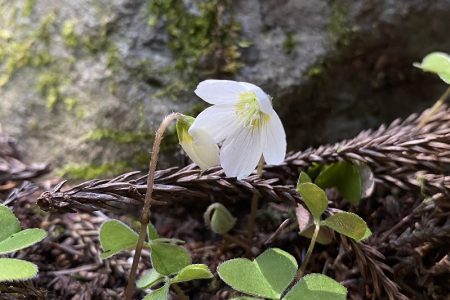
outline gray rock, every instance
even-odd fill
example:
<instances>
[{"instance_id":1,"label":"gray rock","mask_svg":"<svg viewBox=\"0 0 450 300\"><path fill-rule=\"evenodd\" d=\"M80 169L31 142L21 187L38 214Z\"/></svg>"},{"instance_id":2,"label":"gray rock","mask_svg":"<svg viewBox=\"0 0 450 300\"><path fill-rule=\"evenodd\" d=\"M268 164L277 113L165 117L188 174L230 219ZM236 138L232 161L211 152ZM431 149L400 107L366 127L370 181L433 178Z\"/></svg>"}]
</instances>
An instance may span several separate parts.
<instances>
[{"instance_id":1,"label":"gray rock","mask_svg":"<svg viewBox=\"0 0 450 300\"><path fill-rule=\"evenodd\" d=\"M0 40L1 74L8 74L8 60L21 51L29 58L17 62L9 80L1 88L0 121L5 131L19 140L28 157L36 161L48 161L58 168L69 163L104 165L100 171L117 171L128 168L145 168L152 133L165 115L173 111L193 113L201 102L191 91L199 79L214 76L205 72L214 66L214 55L207 55L186 73L172 67L187 51L174 49L170 44L174 37L167 32L168 18L163 17L152 25L154 14L149 12L149 1L122 0L108 1L38 1L28 15L23 6L33 1L23 0L14 2L0 1ZM226 25L233 21L241 25L241 34L230 39L242 46L249 41L251 46L239 49L243 66L238 73L213 75L256 83L271 95L287 130L289 148L297 150L307 146L330 142L355 135L359 131L423 109L433 103L446 87L438 78L415 69L411 65L433 50L450 51L448 20L450 1L370 1L278 0L242 0L232 2L219 17ZM202 17L202 8L193 1L181 1L186 8L185 14ZM18 50L11 45L26 45L31 41L31 48L26 51ZM37 63L32 61L42 56L51 58L51 62ZM176 142L169 136L165 143L173 146ZM47 19L48 25L44 31L43 24Z\"/></svg>"}]
</instances>

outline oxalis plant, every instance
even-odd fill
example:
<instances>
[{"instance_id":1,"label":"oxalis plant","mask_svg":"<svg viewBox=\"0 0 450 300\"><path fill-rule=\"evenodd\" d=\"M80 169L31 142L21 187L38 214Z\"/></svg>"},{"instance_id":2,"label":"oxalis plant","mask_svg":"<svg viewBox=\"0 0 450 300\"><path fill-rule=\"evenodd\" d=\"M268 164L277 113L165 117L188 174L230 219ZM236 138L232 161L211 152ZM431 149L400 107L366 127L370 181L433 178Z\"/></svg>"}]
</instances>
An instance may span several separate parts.
<instances>
[{"instance_id":1,"label":"oxalis plant","mask_svg":"<svg viewBox=\"0 0 450 300\"><path fill-rule=\"evenodd\" d=\"M134 249L133 261L125 294L125 299L132 299L135 287L152 289L145 299L167 299L171 286L181 299L188 299L176 283L198 279L208 279L214 277L206 265L192 264L189 253L181 246L183 241L159 237L150 220L154 177L163 133L171 122L175 121L180 145L194 162L203 170L221 164L226 176L242 180L256 170L256 176L261 176L264 164L281 164L286 154L286 136L281 121L272 106L272 98L254 84L224 80L207 80L200 83L195 91L198 96L212 105L204 110L195 118L174 112L164 119L155 135L147 180L147 190L140 219L140 229L137 233L119 220L110 220L101 225L100 240L103 251L101 257L105 259L121 251ZM248 295L270 299L324 299L346 299L346 289L334 280L322 274L303 275L321 228L327 228L359 241L371 234L364 221L355 214L339 211L327 211L327 217L323 218L328 206L328 200L323 188L336 187L346 200L356 204L370 188L371 179L373 175L367 166L340 162L331 165L323 166L318 165L300 175L298 190L308 210L297 207L297 217L304 223L300 230L305 236L312 227L311 242L300 267L291 255L280 249L269 249L254 260L239 258L222 263L217 271L221 279L237 290ZM205 214L206 223L215 232L245 247L249 258L259 197L256 193L252 198L246 241L242 242L228 234L235 224L235 219L222 204L216 203L209 207ZM149 250L152 267L136 281L138 263L143 249Z\"/></svg>"},{"instance_id":2,"label":"oxalis plant","mask_svg":"<svg viewBox=\"0 0 450 300\"><path fill-rule=\"evenodd\" d=\"M4 255L9 254L36 244L45 238L47 234L44 230L37 228L22 229L19 221L10 208L0 204L0 255ZM38 267L32 263L24 260L12 258L0 257L0 282L21 281L33 278L38 274Z\"/></svg>"}]
</instances>

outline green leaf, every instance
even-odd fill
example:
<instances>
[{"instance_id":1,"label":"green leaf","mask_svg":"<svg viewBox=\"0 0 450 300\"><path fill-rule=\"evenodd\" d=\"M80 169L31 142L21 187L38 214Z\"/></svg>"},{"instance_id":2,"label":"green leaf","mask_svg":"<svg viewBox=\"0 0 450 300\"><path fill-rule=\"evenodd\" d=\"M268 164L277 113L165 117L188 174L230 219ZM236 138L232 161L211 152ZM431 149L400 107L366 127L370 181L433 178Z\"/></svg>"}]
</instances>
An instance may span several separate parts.
<instances>
[{"instance_id":1,"label":"green leaf","mask_svg":"<svg viewBox=\"0 0 450 300\"><path fill-rule=\"evenodd\" d=\"M40 241L45 238L47 234L44 230L36 228L26 229L12 235L4 240L0 242L0 254L4 254L14 252L32 245Z\"/></svg>"},{"instance_id":2,"label":"green leaf","mask_svg":"<svg viewBox=\"0 0 450 300\"><path fill-rule=\"evenodd\" d=\"M321 215L326 209L328 205L328 199L324 191L316 185L312 183L303 183L298 186L298 190L303 199L304 202L315 219L319 220Z\"/></svg>"},{"instance_id":3,"label":"green leaf","mask_svg":"<svg viewBox=\"0 0 450 300\"><path fill-rule=\"evenodd\" d=\"M334 230L339 233L354 239L354 240L359 241L366 237L368 227L366 223L362 218L357 215L353 213L347 212L339 212L329 217L321 223L321 224L326 226Z\"/></svg>"},{"instance_id":4,"label":"green leaf","mask_svg":"<svg viewBox=\"0 0 450 300\"><path fill-rule=\"evenodd\" d=\"M283 300L297 300L301 299L314 300L346 300L347 295L347 291L345 287L333 279L321 274L310 274L301 278L299 282L287 293Z\"/></svg>"},{"instance_id":5,"label":"green leaf","mask_svg":"<svg viewBox=\"0 0 450 300\"><path fill-rule=\"evenodd\" d=\"M361 180L358 167L350 163L344 162L339 162L325 167L317 177L315 182L319 187L323 188L336 187L344 199L350 203L355 204L359 203L362 195Z\"/></svg>"},{"instance_id":6,"label":"green leaf","mask_svg":"<svg viewBox=\"0 0 450 300\"><path fill-rule=\"evenodd\" d=\"M296 273L298 265L294 257L288 253L280 249L268 249L253 261L243 258L232 259L221 264L217 270L221 279L236 290L253 296L257 296L272 299L279 299L284 291L292 281Z\"/></svg>"},{"instance_id":7,"label":"green leaf","mask_svg":"<svg viewBox=\"0 0 450 300\"><path fill-rule=\"evenodd\" d=\"M207 209L204 214L204 220L206 225L210 227L212 231L218 234L224 234L231 230L234 226L236 222L236 218L232 215L224 205L220 203L212 203ZM212 213L212 218L211 216Z\"/></svg>"},{"instance_id":8,"label":"green leaf","mask_svg":"<svg viewBox=\"0 0 450 300\"><path fill-rule=\"evenodd\" d=\"M158 289L157 289L150 294L149 294L142 300L168 300L169 294L169 284L165 284L164 286Z\"/></svg>"},{"instance_id":9,"label":"green leaf","mask_svg":"<svg viewBox=\"0 0 450 300\"><path fill-rule=\"evenodd\" d=\"M158 283L165 278L164 277L164 276L160 274L154 269L151 269L146 272L136 281L136 285L137 287L142 289L149 288L154 285Z\"/></svg>"},{"instance_id":10,"label":"green leaf","mask_svg":"<svg viewBox=\"0 0 450 300\"><path fill-rule=\"evenodd\" d=\"M152 223L149 223L147 226L147 233L150 240L154 240L159 238L159 235L155 227Z\"/></svg>"},{"instance_id":11,"label":"green leaf","mask_svg":"<svg viewBox=\"0 0 450 300\"><path fill-rule=\"evenodd\" d=\"M240 296L242 297L238 297L229 299L230 300L262 300L261 298L257 298L245 296Z\"/></svg>"},{"instance_id":12,"label":"green leaf","mask_svg":"<svg viewBox=\"0 0 450 300\"><path fill-rule=\"evenodd\" d=\"M171 283L183 282L188 281L200 279L209 279L214 277L214 275L209 270L207 265L201 264L191 264L182 269L172 280L171 278Z\"/></svg>"},{"instance_id":13,"label":"green leaf","mask_svg":"<svg viewBox=\"0 0 450 300\"><path fill-rule=\"evenodd\" d=\"M370 228L367 227L365 232L364 235L360 240L361 241L368 239L372 234L372 230L371 232Z\"/></svg>"},{"instance_id":14,"label":"green leaf","mask_svg":"<svg viewBox=\"0 0 450 300\"><path fill-rule=\"evenodd\" d=\"M9 281L16 281L25 280L33 278L37 275L38 269L36 265L27 261L17 259L9 258L0 258L0 282Z\"/></svg>"},{"instance_id":15,"label":"green leaf","mask_svg":"<svg viewBox=\"0 0 450 300\"><path fill-rule=\"evenodd\" d=\"M0 204L0 241L4 240L13 234L19 232L21 229L20 223L19 221L14 214L9 208L5 206Z\"/></svg>"},{"instance_id":16,"label":"green leaf","mask_svg":"<svg viewBox=\"0 0 450 300\"><path fill-rule=\"evenodd\" d=\"M298 190L298 186L303 183L312 183L312 181L309 175L306 173L302 171L299 176L297 184L297 188Z\"/></svg>"},{"instance_id":17,"label":"green leaf","mask_svg":"<svg viewBox=\"0 0 450 300\"><path fill-rule=\"evenodd\" d=\"M118 253L123 250L132 249L136 246L138 238L138 234L125 224L117 220L108 220L101 225L99 234L99 238L101 246L104 252L100 254L101 259L105 259L114 255Z\"/></svg>"},{"instance_id":18,"label":"green leaf","mask_svg":"<svg viewBox=\"0 0 450 300\"><path fill-rule=\"evenodd\" d=\"M182 247L175 245L159 242L156 240L151 243L151 259L153 268L159 273L163 275L169 275L177 273L185 267L191 264L191 259L190 255L187 250Z\"/></svg>"},{"instance_id":19,"label":"green leaf","mask_svg":"<svg viewBox=\"0 0 450 300\"><path fill-rule=\"evenodd\" d=\"M425 71L435 73L445 82L450 85L450 57L448 54L441 52L434 52L425 56L421 63L414 63L413 66L420 68Z\"/></svg>"}]
</instances>

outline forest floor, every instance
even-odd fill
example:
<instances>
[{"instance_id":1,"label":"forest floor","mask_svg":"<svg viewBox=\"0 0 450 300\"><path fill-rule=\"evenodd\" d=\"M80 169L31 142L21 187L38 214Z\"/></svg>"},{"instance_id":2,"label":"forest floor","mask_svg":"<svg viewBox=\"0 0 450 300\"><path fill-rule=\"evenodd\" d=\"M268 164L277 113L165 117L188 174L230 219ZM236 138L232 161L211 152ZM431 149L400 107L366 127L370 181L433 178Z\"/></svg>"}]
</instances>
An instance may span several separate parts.
<instances>
[{"instance_id":1,"label":"forest floor","mask_svg":"<svg viewBox=\"0 0 450 300\"><path fill-rule=\"evenodd\" d=\"M450 299L450 204L448 195L425 202L420 190L399 188L377 182L374 193L357 206L350 206L332 189L327 191L334 208L355 212L366 221L373 234L367 241L359 244L336 234L328 245L316 245L306 272L325 273L347 287L350 299ZM48 238L33 246L12 255L17 258L23 258L38 265L39 271L37 278L26 282L0 283L0 299L121 299L127 282L133 253L122 253L106 260L99 259L100 247L97 233L102 222L110 218L120 219L134 228L138 229L138 212L133 206L127 211L108 210L104 207L88 212L72 207L75 212L65 212L61 209L48 212L41 210L36 201L43 192L51 190L62 179L42 177L47 170L46 166L21 163L20 159L14 151L6 151L10 144L3 144L3 149L0 172L0 202L12 208L24 228L35 227L42 228L48 232ZM209 204L220 200L220 190L205 201L190 197L185 201L167 201L167 205L154 206L151 218L161 237L183 239L195 263L206 263L214 274L218 264L228 259L246 256L246 249L225 237L213 233L204 225L203 214ZM256 256L268 248L277 247L290 252L301 262L310 240L299 235L295 217L295 202L278 197L275 201L265 193L261 198L256 220L255 233L251 243L251 256ZM239 295L216 277L211 280L199 280L179 285L190 299L226 299ZM226 199L226 206L239 221L229 235L245 241L251 195L243 192ZM140 272L150 267L149 253L144 251L139 268ZM284 180L283 185L290 186L294 185L297 178L293 177ZM136 291L136 299L142 298L143 292ZM290 224L277 231L284 221ZM269 180L271 172L266 172L263 177ZM171 291L172 299L178 299L176 294ZM73 187L75 183L68 183L66 189ZM8 173L7 167L16 169ZM4 174L14 174L9 178Z\"/></svg>"}]
</instances>

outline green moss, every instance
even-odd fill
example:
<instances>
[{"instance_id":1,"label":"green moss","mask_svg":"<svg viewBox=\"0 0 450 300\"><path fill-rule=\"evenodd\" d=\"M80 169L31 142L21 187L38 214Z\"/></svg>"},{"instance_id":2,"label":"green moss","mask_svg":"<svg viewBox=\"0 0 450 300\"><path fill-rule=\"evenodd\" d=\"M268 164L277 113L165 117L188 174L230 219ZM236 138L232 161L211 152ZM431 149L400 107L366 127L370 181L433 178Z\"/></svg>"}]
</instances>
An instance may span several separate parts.
<instances>
[{"instance_id":1,"label":"green moss","mask_svg":"<svg viewBox=\"0 0 450 300\"><path fill-rule=\"evenodd\" d=\"M102 141L109 140L121 144L141 143L146 142L144 143L149 143L153 140L154 134L149 132L137 131L117 131L109 129L98 129L87 133L83 137L84 140L89 141Z\"/></svg>"},{"instance_id":2,"label":"green moss","mask_svg":"<svg viewBox=\"0 0 450 300\"><path fill-rule=\"evenodd\" d=\"M63 176L70 179L77 180L88 180L98 178L102 178L115 175L129 171L132 169L127 162L116 162L112 163L108 163L96 165L94 164L68 164L56 172Z\"/></svg>"},{"instance_id":3,"label":"green moss","mask_svg":"<svg viewBox=\"0 0 450 300\"><path fill-rule=\"evenodd\" d=\"M184 75L184 80L188 82L196 82L203 76L222 74L231 74L236 72L241 68L239 44L238 38L240 33L240 26L231 18L225 18L223 14L231 6L229 1L212 0L196 1L198 13L193 13L188 10L182 0L150 0L149 5L149 25L154 27L159 21L164 20L169 38L168 46L174 54L175 60L174 68Z\"/></svg>"},{"instance_id":4,"label":"green moss","mask_svg":"<svg viewBox=\"0 0 450 300\"><path fill-rule=\"evenodd\" d=\"M66 46L72 48L76 47L78 44L78 37L75 32L75 23L71 20L66 20L62 25L60 32Z\"/></svg>"},{"instance_id":5,"label":"green moss","mask_svg":"<svg viewBox=\"0 0 450 300\"><path fill-rule=\"evenodd\" d=\"M337 46L341 46L345 47L350 44L353 36L356 31L356 28L350 26L349 17L348 6L337 1L332 4L331 9L331 14L328 26L329 35L331 39Z\"/></svg>"},{"instance_id":6,"label":"green moss","mask_svg":"<svg viewBox=\"0 0 450 300\"><path fill-rule=\"evenodd\" d=\"M285 39L283 43L283 49L287 55L292 54L297 44L297 41L293 33L287 33L285 37Z\"/></svg>"},{"instance_id":7,"label":"green moss","mask_svg":"<svg viewBox=\"0 0 450 300\"><path fill-rule=\"evenodd\" d=\"M309 78L313 77L317 77L323 74L323 66L319 64L316 64L309 68L307 75Z\"/></svg>"},{"instance_id":8,"label":"green moss","mask_svg":"<svg viewBox=\"0 0 450 300\"><path fill-rule=\"evenodd\" d=\"M22 12L23 16L28 17L31 15L34 9L36 2L36 0L25 0L24 6Z\"/></svg>"}]
</instances>

